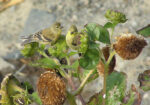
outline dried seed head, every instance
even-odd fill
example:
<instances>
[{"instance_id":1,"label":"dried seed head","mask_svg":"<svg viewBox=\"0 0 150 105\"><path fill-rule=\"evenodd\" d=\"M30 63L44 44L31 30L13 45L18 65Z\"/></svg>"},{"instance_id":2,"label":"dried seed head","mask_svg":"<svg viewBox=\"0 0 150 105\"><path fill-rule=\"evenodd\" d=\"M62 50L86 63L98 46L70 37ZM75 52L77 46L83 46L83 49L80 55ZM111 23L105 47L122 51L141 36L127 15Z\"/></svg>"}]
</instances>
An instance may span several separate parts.
<instances>
[{"instance_id":1,"label":"dried seed head","mask_svg":"<svg viewBox=\"0 0 150 105\"><path fill-rule=\"evenodd\" d=\"M48 71L44 73L40 76L37 86L39 95L44 105L62 105L64 102L66 98L66 86L64 80L55 73L55 71Z\"/></svg>"},{"instance_id":2,"label":"dried seed head","mask_svg":"<svg viewBox=\"0 0 150 105\"><path fill-rule=\"evenodd\" d=\"M111 61L109 65L109 72L108 70L109 74L113 72L114 70L114 68L116 64L116 60L115 56L114 56ZM99 75L102 75L103 77L104 71L104 65L102 61L101 60L97 66L97 68ZM108 60L110 54L109 49L110 49L107 45L107 47L102 48L102 51L106 61Z\"/></svg>"},{"instance_id":3,"label":"dried seed head","mask_svg":"<svg viewBox=\"0 0 150 105\"><path fill-rule=\"evenodd\" d=\"M147 43L144 39L144 38L137 37L131 34L124 34L122 35L118 37L117 36L117 41L114 45L113 43L113 47L120 57L121 57L126 60L134 59L135 58L140 54L142 50L147 44Z\"/></svg>"}]
</instances>

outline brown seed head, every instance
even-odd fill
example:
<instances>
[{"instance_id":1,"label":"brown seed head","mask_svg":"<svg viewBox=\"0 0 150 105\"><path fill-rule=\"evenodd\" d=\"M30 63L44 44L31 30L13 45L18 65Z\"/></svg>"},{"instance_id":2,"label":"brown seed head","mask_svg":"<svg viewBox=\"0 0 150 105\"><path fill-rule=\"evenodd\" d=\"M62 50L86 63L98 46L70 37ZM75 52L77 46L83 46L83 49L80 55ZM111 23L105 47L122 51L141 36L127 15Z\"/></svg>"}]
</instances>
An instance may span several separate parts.
<instances>
[{"instance_id":1,"label":"brown seed head","mask_svg":"<svg viewBox=\"0 0 150 105\"><path fill-rule=\"evenodd\" d=\"M137 37L131 34L124 34L121 36L117 37L117 41L114 45L113 43L113 47L120 57L121 57L126 60L134 59L135 58L140 54L142 50L147 44L147 43L144 39L144 38Z\"/></svg>"},{"instance_id":2,"label":"brown seed head","mask_svg":"<svg viewBox=\"0 0 150 105\"><path fill-rule=\"evenodd\" d=\"M64 102L66 98L66 86L64 80L55 73L55 71L47 71L41 75L38 82L37 86L39 95L44 105L62 105Z\"/></svg>"},{"instance_id":3,"label":"brown seed head","mask_svg":"<svg viewBox=\"0 0 150 105\"><path fill-rule=\"evenodd\" d=\"M114 56L111 61L109 65L109 72L108 70L109 74L113 72L114 70L114 68L116 64L116 60L115 56ZM102 47L102 51L106 61L108 60L110 54L109 49L111 49L107 46L103 48ZM103 77L104 71L104 65L102 61L101 60L97 66L97 68L99 75L102 75Z\"/></svg>"}]
</instances>

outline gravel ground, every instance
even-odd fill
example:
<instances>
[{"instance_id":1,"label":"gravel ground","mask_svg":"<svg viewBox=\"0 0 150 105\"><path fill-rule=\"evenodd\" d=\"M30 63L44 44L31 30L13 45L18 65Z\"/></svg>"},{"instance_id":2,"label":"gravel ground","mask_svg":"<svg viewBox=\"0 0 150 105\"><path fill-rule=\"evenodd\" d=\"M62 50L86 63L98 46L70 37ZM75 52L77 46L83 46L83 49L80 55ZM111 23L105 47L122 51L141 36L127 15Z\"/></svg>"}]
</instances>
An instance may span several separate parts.
<instances>
[{"instance_id":1,"label":"gravel ground","mask_svg":"<svg viewBox=\"0 0 150 105\"><path fill-rule=\"evenodd\" d=\"M13 63L8 62L4 58L14 57L15 60L18 56L18 53L16 53L20 48L20 35L33 32L46 26L52 23L54 20L62 22L65 28L64 33L71 24L76 24L79 28L79 29L89 22L96 22L103 25L106 21L104 14L107 9L112 9L120 11L125 13L128 19L128 21L124 24L119 25L116 29L115 34L116 35L123 32L131 32L135 34L135 30L136 30L150 23L150 0L26 0L18 5L11 7L0 13L0 50L0 71L3 75L9 72L13 72L16 67L14 67ZM138 58L134 60L130 61L124 61L119 57L117 55L117 63L116 70L126 72L128 76L128 88L131 84L140 85L137 81L138 74L145 70L150 69L150 44L144 50ZM93 93L98 91L102 86L102 78L100 77L95 81L87 86L84 90L82 95L86 98L86 102L88 99ZM36 21L34 25L30 27L33 19L29 18L33 10L40 11L41 15L36 15L35 19L40 19L40 17L49 17L50 14L52 18L46 20L42 18L41 22L40 20ZM148 93L144 93L142 105L149 105L150 100L149 95L150 97L150 92L146 92ZM35 75L34 84L36 84L37 77ZM32 28L35 26L37 28ZM97 88L90 87L92 86Z\"/></svg>"}]
</instances>

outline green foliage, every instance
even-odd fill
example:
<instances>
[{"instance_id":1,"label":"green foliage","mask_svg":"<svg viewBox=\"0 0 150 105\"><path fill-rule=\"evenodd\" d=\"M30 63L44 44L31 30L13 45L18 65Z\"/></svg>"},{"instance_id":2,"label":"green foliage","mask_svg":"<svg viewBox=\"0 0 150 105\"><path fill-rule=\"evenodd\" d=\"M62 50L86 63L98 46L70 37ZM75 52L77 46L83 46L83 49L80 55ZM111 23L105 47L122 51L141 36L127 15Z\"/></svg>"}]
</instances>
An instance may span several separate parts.
<instances>
[{"instance_id":1,"label":"green foliage","mask_svg":"<svg viewBox=\"0 0 150 105\"><path fill-rule=\"evenodd\" d=\"M79 64L78 60L76 61L71 65L61 65L61 68L63 68L71 70L77 70L79 66Z\"/></svg>"},{"instance_id":2,"label":"green foliage","mask_svg":"<svg viewBox=\"0 0 150 105\"><path fill-rule=\"evenodd\" d=\"M100 58L100 54L98 49L94 48L89 48L86 53L85 53L83 57L80 58L79 63L81 67L87 70L94 69L99 62Z\"/></svg>"},{"instance_id":3,"label":"green foliage","mask_svg":"<svg viewBox=\"0 0 150 105\"><path fill-rule=\"evenodd\" d=\"M124 23L127 21L125 14L123 14L123 13L111 10L107 10L106 14L105 12L105 17L111 22L112 22L113 24Z\"/></svg>"},{"instance_id":4,"label":"green foliage","mask_svg":"<svg viewBox=\"0 0 150 105\"><path fill-rule=\"evenodd\" d=\"M96 23L90 23L86 25L85 28L87 32L90 39L90 40L95 41L96 41L96 40L106 44L110 44L110 42L109 33L107 29L100 25Z\"/></svg>"},{"instance_id":5,"label":"green foliage","mask_svg":"<svg viewBox=\"0 0 150 105\"><path fill-rule=\"evenodd\" d=\"M147 26L137 31L137 33L145 37L150 37L150 25Z\"/></svg>"},{"instance_id":6,"label":"green foliage","mask_svg":"<svg viewBox=\"0 0 150 105\"><path fill-rule=\"evenodd\" d=\"M126 85L126 76L122 73L118 72L114 72L110 74L107 79L107 86L106 90L107 88L106 95L106 105L119 105L123 99L125 95ZM88 105L102 105L102 98L103 100L102 96L102 92L96 94L92 97L91 98L89 102Z\"/></svg>"},{"instance_id":7,"label":"green foliage","mask_svg":"<svg viewBox=\"0 0 150 105\"><path fill-rule=\"evenodd\" d=\"M54 59L48 58L44 58L40 59L30 64L33 66L38 66L44 68L52 68L50 69L58 68L60 66L56 63L58 63L58 61Z\"/></svg>"},{"instance_id":8,"label":"green foliage","mask_svg":"<svg viewBox=\"0 0 150 105\"><path fill-rule=\"evenodd\" d=\"M40 97L39 97L37 92L34 92L33 94L32 92L31 99L39 105L43 105L42 104Z\"/></svg>"},{"instance_id":9,"label":"green foliage","mask_svg":"<svg viewBox=\"0 0 150 105\"><path fill-rule=\"evenodd\" d=\"M114 72L110 74L107 79L107 89L106 87L107 94L106 92L107 100L107 104L109 105L113 105L122 101L123 97L125 96L126 84L126 75L123 73L118 72Z\"/></svg>"},{"instance_id":10,"label":"green foliage","mask_svg":"<svg viewBox=\"0 0 150 105\"><path fill-rule=\"evenodd\" d=\"M65 36L61 36L57 42L55 43L57 44L55 44L48 49L49 53L53 56L59 58L63 58L67 56L67 50L68 48L65 40Z\"/></svg>"},{"instance_id":11,"label":"green foliage","mask_svg":"<svg viewBox=\"0 0 150 105\"><path fill-rule=\"evenodd\" d=\"M32 56L36 53L39 48L39 43L35 42L31 42L33 43L27 44L23 47L25 48L21 50L21 52L23 55L23 56L27 57L31 57Z\"/></svg>"},{"instance_id":12,"label":"green foliage","mask_svg":"<svg viewBox=\"0 0 150 105\"><path fill-rule=\"evenodd\" d=\"M99 93L98 93L91 97L87 105L102 105L102 99L103 101L102 96L102 92L101 92Z\"/></svg>"}]
</instances>

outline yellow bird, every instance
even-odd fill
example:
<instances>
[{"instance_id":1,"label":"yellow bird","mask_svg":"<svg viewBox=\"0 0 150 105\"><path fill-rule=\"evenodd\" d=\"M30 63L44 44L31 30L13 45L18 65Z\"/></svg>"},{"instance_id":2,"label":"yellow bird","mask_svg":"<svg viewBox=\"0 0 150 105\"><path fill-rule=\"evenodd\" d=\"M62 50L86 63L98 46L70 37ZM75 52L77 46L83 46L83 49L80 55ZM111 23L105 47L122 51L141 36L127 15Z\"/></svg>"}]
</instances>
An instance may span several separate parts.
<instances>
[{"instance_id":1,"label":"yellow bird","mask_svg":"<svg viewBox=\"0 0 150 105\"><path fill-rule=\"evenodd\" d=\"M44 29L34 34L32 34L25 38L21 38L25 40L23 41L22 45L23 45L33 42L38 42L44 44L54 44L60 36L62 32L62 28L64 27L62 27L60 22L55 22L51 27Z\"/></svg>"},{"instance_id":2,"label":"yellow bird","mask_svg":"<svg viewBox=\"0 0 150 105\"><path fill-rule=\"evenodd\" d=\"M85 53L88 47L88 38L86 33L84 32L78 32L77 27L74 25L72 25L69 29L67 34L66 37L66 42L69 47L74 50L76 50L80 53Z\"/></svg>"}]
</instances>

